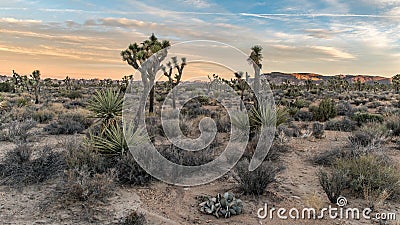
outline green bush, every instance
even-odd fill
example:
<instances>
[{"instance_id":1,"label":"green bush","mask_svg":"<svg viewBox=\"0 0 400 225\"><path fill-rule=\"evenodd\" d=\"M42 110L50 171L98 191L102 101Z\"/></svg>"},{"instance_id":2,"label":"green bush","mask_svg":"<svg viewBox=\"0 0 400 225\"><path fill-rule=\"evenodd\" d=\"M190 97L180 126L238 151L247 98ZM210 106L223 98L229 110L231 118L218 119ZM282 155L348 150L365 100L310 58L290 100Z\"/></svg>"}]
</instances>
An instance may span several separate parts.
<instances>
[{"instance_id":1,"label":"green bush","mask_svg":"<svg viewBox=\"0 0 400 225\"><path fill-rule=\"evenodd\" d=\"M310 110L313 114L314 120L322 122L324 122L332 118L336 117L337 113L337 109L334 100L330 99L325 99L321 101L318 107L310 107Z\"/></svg>"},{"instance_id":2,"label":"green bush","mask_svg":"<svg viewBox=\"0 0 400 225\"><path fill-rule=\"evenodd\" d=\"M381 192L385 190L391 193L399 193L400 175L398 171L395 167L391 165L385 160L376 156L370 154L354 158L348 159L342 159L337 161L335 168L337 170L347 174L347 185L351 192L357 196L363 196L365 188L366 189L373 191Z\"/></svg>"},{"instance_id":3,"label":"green bush","mask_svg":"<svg viewBox=\"0 0 400 225\"><path fill-rule=\"evenodd\" d=\"M353 120L357 122L358 126L360 126L365 123L376 122L382 123L384 121L384 117L382 115L378 114L372 114L368 113L356 112L352 117Z\"/></svg>"}]
</instances>

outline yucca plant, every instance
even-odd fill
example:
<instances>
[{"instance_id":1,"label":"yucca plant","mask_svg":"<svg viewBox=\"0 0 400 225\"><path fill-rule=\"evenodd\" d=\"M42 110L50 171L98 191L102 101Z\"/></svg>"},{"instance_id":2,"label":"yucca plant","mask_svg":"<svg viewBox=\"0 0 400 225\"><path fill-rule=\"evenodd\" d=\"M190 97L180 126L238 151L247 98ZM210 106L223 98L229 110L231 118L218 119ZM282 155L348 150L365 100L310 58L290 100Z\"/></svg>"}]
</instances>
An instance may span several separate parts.
<instances>
[{"instance_id":1,"label":"yucca plant","mask_svg":"<svg viewBox=\"0 0 400 225\"><path fill-rule=\"evenodd\" d=\"M231 121L232 125L240 130L244 131L245 130L249 128L249 121L247 113L243 112L237 112L231 115Z\"/></svg>"},{"instance_id":2,"label":"yucca plant","mask_svg":"<svg viewBox=\"0 0 400 225\"><path fill-rule=\"evenodd\" d=\"M96 91L92 99L88 100L88 109L94 113L94 117L100 119L106 127L115 120L122 115L123 99L122 95L117 91L113 89L105 89L107 90Z\"/></svg>"},{"instance_id":3,"label":"yucca plant","mask_svg":"<svg viewBox=\"0 0 400 225\"><path fill-rule=\"evenodd\" d=\"M269 127L276 126L276 127L284 123L288 120L288 112L286 108L280 107L276 107L276 109L269 104L265 104L264 102L260 102L259 106L257 108L253 106L250 113L250 119L252 123L253 126L258 127L262 126L265 127Z\"/></svg>"},{"instance_id":4,"label":"yucca plant","mask_svg":"<svg viewBox=\"0 0 400 225\"><path fill-rule=\"evenodd\" d=\"M141 129L133 130L133 125L125 125L125 129L120 125L120 121L110 125L106 127L101 134L97 135L89 134L88 142L87 143L93 148L100 153L106 155L118 155L125 154L129 149L128 145L136 144L140 144L144 140L144 136L142 134Z\"/></svg>"}]
</instances>

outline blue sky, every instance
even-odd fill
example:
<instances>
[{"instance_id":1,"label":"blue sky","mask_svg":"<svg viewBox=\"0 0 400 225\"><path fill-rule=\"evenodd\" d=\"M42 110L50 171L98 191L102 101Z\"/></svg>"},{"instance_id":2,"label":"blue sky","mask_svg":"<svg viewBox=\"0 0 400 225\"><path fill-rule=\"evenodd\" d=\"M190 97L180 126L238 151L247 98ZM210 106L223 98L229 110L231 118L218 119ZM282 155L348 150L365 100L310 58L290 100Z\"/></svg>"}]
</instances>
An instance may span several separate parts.
<instances>
[{"instance_id":1,"label":"blue sky","mask_svg":"<svg viewBox=\"0 0 400 225\"><path fill-rule=\"evenodd\" d=\"M121 61L119 53L132 42L139 42L147 38L153 31L160 39L167 39L174 43L201 39L219 41L236 47L248 54L250 47L257 44L264 48L263 71L304 72L312 72L329 75L340 74L364 74L392 76L400 72L400 4L400 0L292 0L274 1L182 0L160 1L156 0L140 1L127 0L107 1L92 1L72 0L51 1L17 0L12 2L0 1L0 74L9 74L14 69L23 73L29 73L35 69L40 69L45 76L62 77L68 76L83 77L110 77L117 78L133 73L131 68ZM214 54L218 49L210 48L197 54Z\"/></svg>"}]
</instances>

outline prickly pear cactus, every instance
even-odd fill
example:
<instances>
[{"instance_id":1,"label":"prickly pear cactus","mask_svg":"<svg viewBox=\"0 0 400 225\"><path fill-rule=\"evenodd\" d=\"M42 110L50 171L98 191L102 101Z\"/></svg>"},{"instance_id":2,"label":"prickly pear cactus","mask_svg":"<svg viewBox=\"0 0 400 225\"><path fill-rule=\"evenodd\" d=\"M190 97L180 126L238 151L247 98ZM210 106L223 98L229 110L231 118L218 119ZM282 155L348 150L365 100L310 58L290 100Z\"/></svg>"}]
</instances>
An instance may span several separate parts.
<instances>
[{"instance_id":1,"label":"prickly pear cactus","mask_svg":"<svg viewBox=\"0 0 400 225\"><path fill-rule=\"evenodd\" d=\"M238 215L242 213L243 209L243 203L240 199L236 199L233 193L229 192L227 192L222 195L220 194L213 198L209 198L205 201L199 204L201 212L207 214L213 215L219 218L221 217L228 218L234 215Z\"/></svg>"}]
</instances>

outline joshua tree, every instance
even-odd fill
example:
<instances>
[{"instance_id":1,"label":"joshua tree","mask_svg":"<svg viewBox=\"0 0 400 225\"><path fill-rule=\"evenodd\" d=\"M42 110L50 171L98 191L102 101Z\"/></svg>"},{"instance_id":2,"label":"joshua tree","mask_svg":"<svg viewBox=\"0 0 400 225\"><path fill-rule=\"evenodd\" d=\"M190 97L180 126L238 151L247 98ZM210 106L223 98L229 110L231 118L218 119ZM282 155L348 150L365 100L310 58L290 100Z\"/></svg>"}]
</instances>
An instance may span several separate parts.
<instances>
[{"instance_id":1,"label":"joshua tree","mask_svg":"<svg viewBox=\"0 0 400 225\"><path fill-rule=\"evenodd\" d=\"M251 47L251 53L248 59L248 62L252 65L255 72L254 83L253 85L255 94L256 96L259 92L260 86L260 73L262 66L261 62L263 58L262 53L262 47L258 45ZM257 99L255 96L255 100Z\"/></svg>"},{"instance_id":2,"label":"joshua tree","mask_svg":"<svg viewBox=\"0 0 400 225\"><path fill-rule=\"evenodd\" d=\"M245 91L247 87L247 83L242 78L243 76L243 72L239 71L234 73L236 80L235 79L235 84L236 88L240 91L240 95L241 101L240 106L240 110L243 111L243 107L244 91Z\"/></svg>"},{"instance_id":3,"label":"joshua tree","mask_svg":"<svg viewBox=\"0 0 400 225\"><path fill-rule=\"evenodd\" d=\"M310 91L312 89L313 85L313 81L311 79L307 79L306 81L305 79L305 84L307 91Z\"/></svg>"},{"instance_id":4,"label":"joshua tree","mask_svg":"<svg viewBox=\"0 0 400 225\"><path fill-rule=\"evenodd\" d=\"M156 74L161 68L161 63L166 57L168 53L167 49L170 45L169 41L159 41L157 37L153 33L149 39L139 44L135 43L130 45L127 49L121 52L122 59L135 69L140 71L141 75L142 82L144 86L144 91L142 95L140 107L138 113L136 117L136 126L141 116L143 110L142 108L146 99L146 97L149 92L149 88L151 87L150 94L150 98L149 111L151 114L154 110L154 83Z\"/></svg>"},{"instance_id":5,"label":"joshua tree","mask_svg":"<svg viewBox=\"0 0 400 225\"><path fill-rule=\"evenodd\" d=\"M68 75L64 80L65 86L66 84L66 89L69 90L71 90L71 79Z\"/></svg>"},{"instance_id":6,"label":"joshua tree","mask_svg":"<svg viewBox=\"0 0 400 225\"><path fill-rule=\"evenodd\" d=\"M34 70L30 76L32 80L31 81L32 86L34 90L35 96L35 104L38 104L39 102L40 85L40 72L39 70Z\"/></svg>"},{"instance_id":7,"label":"joshua tree","mask_svg":"<svg viewBox=\"0 0 400 225\"><path fill-rule=\"evenodd\" d=\"M181 64L178 63L177 57L172 57L172 63L170 62L167 63L168 71L167 71L165 66L160 67L163 69L164 76L168 77L168 83L171 90L172 88L173 105L174 110L176 107L176 102L175 98L176 94L176 90L174 90L174 86L175 88L180 83L182 76L184 67L187 65L186 62L186 58L181 58ZM172 74L173 68L176 68L178 72L179 73L175 74L175 81L172 77Z\"/></svg>"},{"instance_id":8,"label":"joshua tree","mask_svg":"<svg viewBox=\"0 0 400 225\"><path fill-rule=\"evenodd\" d=\"M398 75L393 76L392 81L393 87L394 85L395 90L397 93L400 92L400 74L396 74Z\"/></svg>"},{"instance_id":9,"label":"joshua tree","mask_svg":"<svg viewBox=\"0 0 400 225\"><path fill-rule=\"evenodd\" d=\"M13 93L16 93L18 87L18 89L21 87L22 83L22 79L20 75L13 70L13 76L12 80L13 84Z\"/></svg>"}]
</instances>

